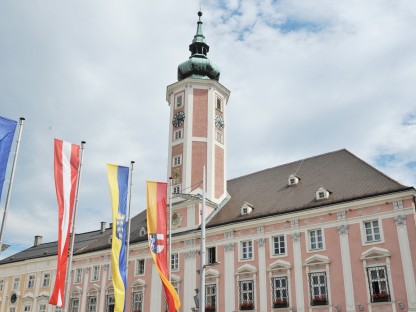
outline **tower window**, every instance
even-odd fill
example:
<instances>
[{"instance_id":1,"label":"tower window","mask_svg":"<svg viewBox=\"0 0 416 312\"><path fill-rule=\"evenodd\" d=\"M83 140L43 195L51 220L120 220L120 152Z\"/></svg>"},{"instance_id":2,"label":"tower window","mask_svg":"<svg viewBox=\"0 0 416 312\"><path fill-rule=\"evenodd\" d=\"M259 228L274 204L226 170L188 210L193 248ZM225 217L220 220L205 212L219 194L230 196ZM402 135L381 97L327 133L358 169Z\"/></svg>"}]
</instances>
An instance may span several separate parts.
<instances>
[{"instance_id":1,"label":"tower window","mask_svg":"<svg viewBox=\"0 0 416 312\"><path fill-rule=\"evenodd\" d=\"M220 132L216 132L216 140L221 143L223 143L223 137L221 133Z\"/></svg>"},{"instance_id":2,"label":"tower window","mask_svg":"<svg viewBox=\"0 0 416 312\"><path fill-rule=\"evenodd\" d=\"M216 100L216 109L220 111L222 111L222 102L221 98L217 97Z\"/></svg>"},{"instance_id":3,"label":"tower window","mask_svg":"<svg viewBox=\"0 0 416 312\"><path fill-rule=\"evenodd\" d=\"M174 141L177 140L182 139L183 137L183 130L181 129L177 129L179 130L175 130L174 133Z\"/></svg>"},{"instance_id":4,"label":"tower window","mask_svg":"<svg viewBox=\"0 0 416 312\"><path fill-rule=\"evenodd\" d=\"M182 107L183 105L183 99L182 95L178 95L176 98L176 108Z\"/></svg>"},{"instance_id":5,"label":"tower window","mask_svg":"<svg viewBox=\"0 0 416 312\"><path fill-rule=\"evenodd\" d=\"M173 187L173 193L177 194L180 193L181 188L180 185L176 185L174 186Z\"/></svg>"},{"instance_id":6,"label":"tower window","mask_svg":"<svg viewBox=\"0 0 416 312\"><path fill-rule=\"evenodd\" d=\"M182 164L182 155L177 155L173 157L173 166L177 166Z\"/></svg>"}]
</instances>

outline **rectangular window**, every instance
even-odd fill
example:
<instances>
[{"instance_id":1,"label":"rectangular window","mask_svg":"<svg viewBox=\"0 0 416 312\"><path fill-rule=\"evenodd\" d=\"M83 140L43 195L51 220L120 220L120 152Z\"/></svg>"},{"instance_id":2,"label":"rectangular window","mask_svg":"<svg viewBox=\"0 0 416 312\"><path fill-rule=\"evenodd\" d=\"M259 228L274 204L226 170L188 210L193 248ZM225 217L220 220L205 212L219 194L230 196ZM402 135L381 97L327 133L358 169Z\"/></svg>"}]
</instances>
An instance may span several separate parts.
<instances>
[{"instance_id":1,"label":"rectangular window","mask_svg":"<svg viewBox=\"0 0 416 312\"><path fill-rule=\"evenodd\" d=\"M20 279L21 278L18 277L14 278L13 285L13 290L17 290L19 289Z\"/></svg>"},{"instance_id":2,"label":"rectangular window","mask_svg":"<svg viewBox=\"0 0 416 312\"><path fill-rule=\"evenodd\" d=\"M309 242L310 250L315 250L324 248L323 247L323 242L322 231L321 229L317 229L315 230L310 230L309 233Z\"/></svg>"},{"instance_id":3,"label":"rectangular window","mask_svg":"<svg viewBox=\"0 0 416 312\"><path fill-rule=\"evenodd\" d=\"M49 287L50 281L50 273L44 273L43 278L42 287Z\"/></svg>"},{"instance_id":4,"label":"rectangular window","mask_svg":"<svg viewBox=\"0 0 416 312\"><path fill-rule=\"evenodd\" d=\"M288 292L287 277L273 277L271 283L272 281L272 288L273 304L273 308L279 308L288 307Z\"/></svg>"},{"instance_id":5,"label":"rectangular window","mask_svg":"<svg viewBox=\"0 0 416 312\"><path fill-rule=\"evenodd\" d=\"M215 312L216 310L216 285L214 284L210 284L212 285L206 285L205 288L205 312Z\"/></svg>"},{"instance_id":6,"label":"rectangular window","mask_svg":"<svg viewBox=\"0 0 416 312\"><path fill-rule=\"evenodd\" d=\"M77 283L77 284L82 282L82 268L77 268L75 272L75 283Z\"/></svg>"},{"instance_id":7,"label":"rectangular window","mask_svg":"<svg viewBox=\"0 0 416 312\"><path fill-rule=\"evenodd\" d=\"M273 237L273 254L276 255L283 255L286 253L285 244L285 237L284 235L281 235Z\"/></svg>"},{"instance_id":8,"label":"rectangular window","mask_svg":"<svg viewBox=\"0 0 416 312\"><path fill-rule=\"evenodd\" d=\"M106 311L114 311L115 305L115 299L113 294L109 295L107 295L106 298Z\"/></svg>"},{"instance_id":9,"label":"rectangular window","mask_svg":"<svg viewBox=\"0 0 416 312\"><path fill-rule=\"evenodd\" d=\"M182 155L177 155L173 157L173 166L177 166L182 164Z\"/></svg>"},{"instance_id":10,"label":"rectangular window","mask_svg":"<svg viewBox=\"0 0 416 312\"><path fill-rule=\"evenodd\" d=\"M72 298L70 303L71 305L69 309L70 312L78 312L79 310L79 298Z\"/></svg>"},{"instance_id":11,"label":"rectangular window","mask_svg":"<svg viewBox=\"0 0 416 312\"><path fill-rule=\"evenodd\" d=\"M143 259L137 259L136 262L136 275L144 275L145 271L145 260Z\"/></svg>"},{"instance_id":12,"label":"rectangular window","mask_svg":"<svg viewBox=\"0 0 416 312\"><path fill-rule=\"evenodd\" d=\"M178 95L176 98L176 108L178 108L182 106L183 104L183 100L182 95Z\"/></svg>"},{"instance_id":13,"label":"rectangular window","mask_svg":"<svg viewBox=\"0 0 416 312\"><path fill-rule=\"evenodd\" d=\"M240 281L239 284L239 298L240 310L254 310L254 281L250 280L246 280L248 281Z\"/></svg>"},{"instance_id":14,"label":"rectangular window","mask_svg":"<svg viewBox=\"0 0 416 312\"><path fill-rule=\"evenodd\" d=\"M381 240L380 229L378 220L375 220L373 221L364 222L364 223L366 242L372 242L379 241Z\"/></svg>"},{"instance_id":15,"label":"rectangular window","mask_svg":"<svg viewBox=\"0 0 416 312\"><path fill-rule=\"evenodd\" d=\"M175 130L174 133L174 140L178 140L183 138L183 130L181 129L177 129L179 130Z\"/></svg>"},{"instance_id":16,"label":"rectangular window","mask_svg":"<svg viewBox=\"0 0 416 312\"><path fill-rule=\"evenodd\" d=\"M39 312L46 312L46 304L39 304Z\"/></svg>"},{"instance_id":17,"label":"rectangular window","mask_svg":"<svg viewBox=\"0 0 416 312\"><path fill-rule=\"evenodd\" d=\"M171 254L171 270L174 271L180 270L179 269L179 257L178 253L175 253Z\"/></svg>"},{"instance_id":18,"label":"rectangular window","mask_svg":"<svg viewBox=\"0 0 416 312\"><path fill-rule=\"evenodd\" d=\"M87 308L87 312L96 312L97 299L96 296L90 296L88 297Z\"/></svg>"},{"instance_id":19,"label":"rectangular window","mask_svg":"<svg viewBox=\"0 0 416 312\"><path fill-rule=\"evenodd\" d=\"M0 279L0 292L4 291L3 290L4 284L4 280L2 279Z\"/></svg>"},{"instance_id":20,"label":"rectangular window","mask_svg":"<svg viewBox=\"0 0 416 312\"><path fill-rule=\"evenodd\" d=\"M328 304L327 293L327 285L326 272L318 272L314 273L309 273L309 283L310 289L311 305L326 305Z\"/></svg>"},{"instance_id":21,"label":"rectangular window","mask_svg":"<svg viewBox=\"0 0 416 312\"><path fill-rule=\"evenodd\" d=\"M23 311L26 312L30 312L31 310L31 306L29 305L25 305Z\"/></svg>"},{"instance_id":22,"label":"rectangular window","mask_svg":"<svg viewBox=\"0 0 416 312\"><path fill-rule=\"evenodd\" d=\"M30 275L28 279L27 286L28 289L30 289L34 288L35 279L35 275Z\"/></svg>"},{"instance_id":23,"label":"rectangular window","mask_svg":"<svg viewBox=\"0 0 416 312\"><path fill-rule=\"evenodd\" d=\"M176 185L174 186L173 187L173 193L178 194L180 193L181 186L180 185Z\"/></svg>"},{"instance_id":24,"label":"rectangular window","mask_svg":"<svg viewBox=\"0 0 416 312\"><path fill-rule=\"evenodd\" d=\"M221 98L217 97L216 100L216 109L220 111L222 111L222 103Z\"/></svg>"},{"instance_id":25,"label":"rectangular window","mask_svg":"<svg viewBox=\"0 0 416 312\"><path fill-rule=\"evenodd\" d=\"M212 264L217 262L216 259L216 247L211 247L207 248L207 262L208 264Z\"/></svg>"},{"instance_id":26,"label":"rectangular window","mask_svg":"<svg viewBox=\"0 0 416 312\"><path fill-rule=\"evenodd\" d=\"M374 267L367 268L368 279L370 291L371 302L383 302L390 301L389 286L388 284L387 271L385 266L380 266Z\"/></svg>"},{"instance_id":27,"label":"rectangular window","mask_svg":"<svg viewBox=\"0 0 416 312\"><path fill-rule=\"evenodd\" d=\"M254 258L253 257L253 250L252 241L243 241L240 243L241 249L241 259L245 260Z\"/></svg>"},{"instance_id":28,"label":"rectangular window","mask_svg":"<svg viewBox=\"0 0 416 312\"><path fill-rule=\"evenodd\" d=\"M100 266L98 265L94 266L93 266L92 272L91 281L97 281L99 280Z\"/></svg>"},{"instance_id":29,"label":"rectangular window","mask_svg":"<svg viewBox=\"0 0 416 312\"><path fill-rule=\"evenodd\" d=\"M144 294L143 291L139 290L135 290L132 294L132 311L135 312L143 311L143 298Z\"/></svg>"},{"instance_id":30,"label":"rectangular window","mask_svg":"<svg viewBox=\"0 0 416 312\"><path fill-rule=\"evenodd\" d=\"M217 130L216 135L216 139L218 142L223 143L222 136L221 132L218 132Z\"/></svg>"},{"instance_id":31,"label":"rectangular window","mask_svg":"<svg viewBox=\"0 0 416 312\"><path fill-rule=\"evenodd\" d=\"M16 312L16 311L15 307L10 307L9 312Z\"/></svg>"}]
</instances>

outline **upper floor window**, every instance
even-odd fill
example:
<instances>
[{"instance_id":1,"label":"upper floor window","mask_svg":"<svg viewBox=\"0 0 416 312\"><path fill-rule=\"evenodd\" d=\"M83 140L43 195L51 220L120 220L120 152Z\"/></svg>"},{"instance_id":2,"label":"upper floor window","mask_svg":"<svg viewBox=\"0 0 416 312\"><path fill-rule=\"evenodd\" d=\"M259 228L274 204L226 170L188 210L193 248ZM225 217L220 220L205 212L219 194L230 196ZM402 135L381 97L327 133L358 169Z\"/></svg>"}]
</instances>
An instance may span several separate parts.
<instances>
[{"instance_id":1,"label":"upper floor window","mask_svg":"<svg viewBox=\"0 0 416 312\"><path fill-rule=\"evenodd\" d=\"M310 250L314 250L323 249L323 241L322 230L320 229L314 229L316 230L311 230L308 232L309 236L309 248Z\"/></svg>"},{"instance_id":2,"label":"upper floor window","mask_svg":"<svg viewBox=\"0 0 416 312\"><path fill-rule=\"evenodd\" d=\"M50 283L50 273L45 273L44 272L43 277L42 287L48 287Z\"/></svg>"},{"instance_id":3,"label":"upper floor window","mask_svg":"<svg viewBox=\"0 0 416 312\"><path fill-rule=\"evenodd\" d=\"M254 258L253 257L253 248L252 241L242 241L241 243L240 241L241 255L241 259L245 260Z\"/></svg>"},{"instance_id":4,"label":"upper floor window","mask_svg":"<svg viewBox=\"0 0 416 312\"><path fill-rule=\"evenodd\" d=\"M132 295L132 305L133 311L143 311L143 300L144 294L143 290L138 289L134 289Z\"/></svg>"},{"instance_id":5,"label":"upper floor window","mask_svg":"<svg viewBox=\"0 0 416 312\"><path fill-rule=\"evenodd\" d=\"M218 143L223 143L223 137L222 133L217 131L216 134L216 141L220 142Z\"/></svg>"},{"instance_id":6,"label":"upper floor window","mask_svg":"<svg viewBox=\"0 0 416 312\"><path fill-rule=\"evenodd\" d=\"M100 266L98 265L94 265L96 266L93 266L92 270L92 274L91 279L93 281L97 281L99 280Z\"/></svg>"},{"instance_id":7,"label":"upper floor window","mask_svg":"<svg viewBox=\"0 0 416 312\"><path fill-rule=\"evenodd\" d=\"M217 262L216 259L216 247L211 247L207 248L207 260L208 264L212 264Z\"/></svg>"},{"instance_id":8,"label":"upper floor window","mask_svg":"<svg viewBox=\"0 0 416 312\"><path fill-rule=\"evenodd\" d=\"M371 242L380 241L381 239L380 229L379 222L378 220L374 220L372 221L368 221L364 222L365 236L366 243L367 242Z\"/></svg>"},{"instance_id":9,"label":"upper floor window","mask_svg":"<svg viewBox=\"0 0 416 312\"><path fill-rule=\"evenodd\" d=\"M173 163L172 161L173 166L177 166L182 164L182 155L177 155L173 156Z\"/></svg>"},{"instance_id":10,"label":"upper floor window","mask_svg":"<svg viewBox=\"0 0 416 312\"><path fill-rule=\"evenodd\" d=\"M143 275L145 272L145 260L143 259L139 259L137 260L136 261L136 275Z\"/></svg>"},{"instance_id":11,"label":"upper floor window","mask_svg":"<svg viewBox=\"0 0 416 312\"><path fill-rule=\"evenodd\" d=\"M288 292L287 277L285 276L283 277L276 277L272 278L272 292L273 304L273 308L279 308L288 307Z\"/></svg>"},{"instance_id":12,"label":"upper floor window","mask_svg":"<svg viewBox=\"0 0 416 312\"><path fill-rule=\"evenodd\" d=\"M39 304L39 312L46 312L46 304Z\"/></svg>"},{"instance_id":13,"label":"upper floor window","mask_svg":"<svg viewBox=\"0 0 416 312\"><path fill-rule=\"evenodd\" d=\"M70 302L70 306L71 305L69 309L70 312L78 312L79 310L79 298L72 298Z\"/></svg>"},{"instance_id":14,"label":"upper floor window","mask_svg":"<svg viewBox=\"0 0 416 312\"><path fill-rule=\"evenodd\" d=\"M245 280L239 282L239 300L240 310L254 310L254 281L252 280Z\"/></svg>"},{"instance_id":15,"label":"upper floor window","mask_svg":"<svg viewBox=\"0 0 416 312\"><path fill-rule=\"evenodd\" d=\"M177 253L172 253L171 256L171 269L172 271L176 271L179 270L179 254Z\"/></svg>"},{"instance_id":16,"label":"upper floor window","mask_svg":"<svg viewBox=\"0 0 416 312\"><path fill-rule=\"evenodd\" d=\"M0 279L0 292L3 291L4 284L4 280L2 279Z\"/></svg>"},{"instance_id":17,"label":"upper floor window","mask_svg":"<svg viewBox=\"0 0 416 312\"><path fill-rule=\"evenodd\" d=\"M16 312L16 308L14 307L10 307L9 312Z\"/></svg>"},{"instance_id":18,"label":"upper floor window","mask_svg":"<svg viewBox=\"0 0 416 312\"><path fill-rule=\"evenodd\" d=\"M19 277L15 277L17 278L14 278L13 285L13 290L18 290L20 282L20 278Z\"/></svg>"},{"instance_id":19,"label":"upper floor window","mask_svg":"<svg viewBox=\"0 0 416 312\"><path fill-rule=\"evenodd\" d=\"M326 272L317 272L313 273L309 273L309 285L310 291L311 305L327 305L328 303L327 285L327 281Z\"/></svg>"},{"instance_id":20,"label":"upper floor window","mask_svg":"<svg viewBox=\"0 0 416 312\"><path fill-rule=\"evenodd\" d=\"M31 310L31 305L24 305L24 307L23 311L26 312L30 312Z\"/></svg>"},{"instance_id":21,"label":"upper floor window","mask_svg":"<svg viewBox=\"0 0 416 312\"><path fill-rule=\"evenodd\" d=\"M371 302L383 302L390 301L389 284L388 285L387 271L386 266L379 266L375 267L368 267L367 270L369 287L370 292Z\"/></svg>"},{"instance_id":22,"label":"upper floor window","mask_svg":"<svg viewBox=\"0 0 416 312\"><path fill-rule=\"evenodd\" d=\"M27 284L27 288L30 289L34 288L35 279L35 275L29 275Z\"/></svg>"},{"instance_id":23,"label":"upper floor window","mask_svg":"<svg viewBox=\"0 0 416 312\"><path fill-rule=\"evenodd\" d=\"M75 283L81 283L82 279L82 268L77 268L75 271Z\"/></svg>"},{"instance_id":24,"label":"upper floor window","mask_svg":"<svg viewBox=\"0 0 416 312\"><path fill-rule=\"evenodd\" d=\"M285 237L284 235L280 235L278 236L274 236L272 242L273 240L273 255L283 255L286 253L285 244Z\"/></svg>"}]
</instances>

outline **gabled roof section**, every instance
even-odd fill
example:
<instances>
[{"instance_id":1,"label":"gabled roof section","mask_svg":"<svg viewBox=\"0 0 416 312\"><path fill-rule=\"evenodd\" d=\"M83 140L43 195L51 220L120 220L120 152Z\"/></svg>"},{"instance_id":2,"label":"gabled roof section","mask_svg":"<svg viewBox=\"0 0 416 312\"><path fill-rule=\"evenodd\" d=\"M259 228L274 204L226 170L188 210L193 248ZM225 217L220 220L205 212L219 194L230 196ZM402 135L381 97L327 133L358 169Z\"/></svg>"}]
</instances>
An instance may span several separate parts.
<instances>
[{"instance_id":1,"label":"gabled roof section","mask_svg":"<svg viewBox=\"0 0 416 312\"><path fill-rule=\"evenodd\" d=\"M227 204L208 222L207 227L214 226L274 215L282 214L360 199L405 190L412 189L401 184L387 176L346 150L340 150L271 168L234 179L228 181L227 189L231 197ZM316 191L323 185L331 192L330 196L324 200L316 200ZM294 187L287 186L287 179L294 171L303 181ZM241 216L240 209L246 201L256 207L250 215Z\"/></svg>"}]
</instances>

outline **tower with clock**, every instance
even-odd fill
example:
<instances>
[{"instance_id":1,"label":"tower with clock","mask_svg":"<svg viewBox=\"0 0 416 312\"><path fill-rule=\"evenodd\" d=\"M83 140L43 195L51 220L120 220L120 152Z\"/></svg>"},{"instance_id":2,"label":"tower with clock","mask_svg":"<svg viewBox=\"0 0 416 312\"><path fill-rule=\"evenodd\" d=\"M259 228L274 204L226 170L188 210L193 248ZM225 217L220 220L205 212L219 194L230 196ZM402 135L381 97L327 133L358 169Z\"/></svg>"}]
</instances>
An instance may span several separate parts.
<instances>
[{"instance_id":1,"label":"tower with clock","mask_svg":"<svg viewBox=\"0 0 416 312\"><path fill-rule=\"evenodd\" d=\"M198 12L199 19L197 23L197 30L189 49L191 55L189 59L178 66L178 81L167 87L166 99L170 107L170 119L168 153L168 176L172 178L173 193L198 195L202 193L203 168L205 167L206 175L206 199L218 205L227 198L226 171L226 108L230 93L228 89L219 83L220 70L207 56L210 47L206 44L202 29L201 12Z\"/></svg>"}]
</instances>

